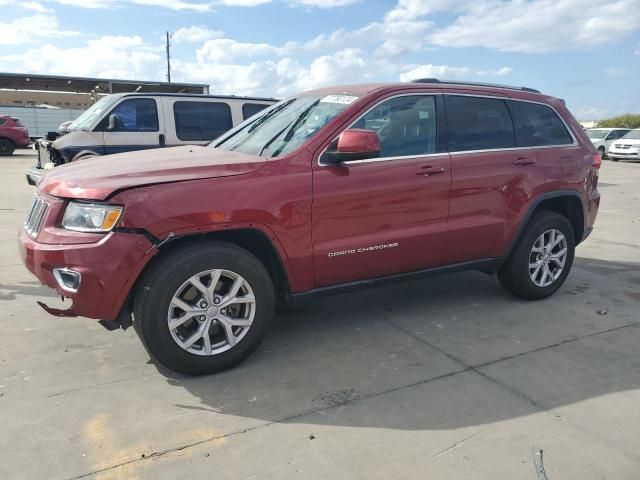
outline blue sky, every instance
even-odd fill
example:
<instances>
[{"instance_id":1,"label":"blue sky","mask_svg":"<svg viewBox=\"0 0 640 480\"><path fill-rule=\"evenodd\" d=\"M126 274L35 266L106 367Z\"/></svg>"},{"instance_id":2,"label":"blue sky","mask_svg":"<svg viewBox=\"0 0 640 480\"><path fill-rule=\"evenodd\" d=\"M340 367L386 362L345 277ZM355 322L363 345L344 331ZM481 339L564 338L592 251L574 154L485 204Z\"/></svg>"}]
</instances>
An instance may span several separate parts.
<instances>
[{"instance_id":1,"label":"blue sky","mask_svg":"<svg viewBox=\"0 0 640 480\"><path fill-rule=\"evenodd\" d=\"M565 99L576 116L584 120L597 119L625 112L640 113L640 3L636 0L401 0L51 0L26 1L0 0L0 71L158 80L165 79L164 31L172 31L173 80L211 84L211 92L285 97L301 90L339 83L406 80L424 76L525 85Z\"/></svg>"}]
</instances>

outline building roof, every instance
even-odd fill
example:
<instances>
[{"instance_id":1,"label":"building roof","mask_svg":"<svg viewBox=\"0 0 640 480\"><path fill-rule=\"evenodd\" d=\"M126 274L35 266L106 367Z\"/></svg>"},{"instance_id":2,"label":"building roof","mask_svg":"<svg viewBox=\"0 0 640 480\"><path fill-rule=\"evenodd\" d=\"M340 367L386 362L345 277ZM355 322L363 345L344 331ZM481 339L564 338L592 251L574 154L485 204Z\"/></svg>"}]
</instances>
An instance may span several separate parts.
<instances>
[{"instance_id":1,"label":"building roof","mask_svg":"<svg viewBox=\"0 0 640 480\"><path fill-rule=\"evenodd\" d=\"M126 92L165 93L182 93L209 94L209 85L205 84L183 83L112 79L47 75L16 73L0 73L0 88L18 90L31 90L82 93L88 93L93 90L97 93L122 93Z\"/></svg>"}]
</instances>

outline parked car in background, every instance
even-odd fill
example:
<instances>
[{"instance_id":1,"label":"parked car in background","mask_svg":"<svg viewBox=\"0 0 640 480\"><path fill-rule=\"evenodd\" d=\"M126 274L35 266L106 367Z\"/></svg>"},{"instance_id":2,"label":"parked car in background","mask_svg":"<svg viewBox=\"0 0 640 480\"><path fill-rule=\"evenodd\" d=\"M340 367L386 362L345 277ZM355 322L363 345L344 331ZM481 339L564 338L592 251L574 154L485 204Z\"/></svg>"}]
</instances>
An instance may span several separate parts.
<instances>
[{"instance_id":1,"label":"parked car in background","mask_svg":"<svg viewBox=\"0 0 640 480\"><path fill-rule=\"evenodd\" d=\"M7 156L12 155L15 149L25 147L31 143L28 130L17 118L0 114L0 156Z\"/></svg>"},{"instance_id":2,"label":"parked car in background","mask_svg":"<svg viewBox=\"0 0 640 480\"><path fill-rule=\"evenodd\" d=\"M635 129L630 131L612 145L609 150L609 156L612 161L625 160L640 160L640 129Z\"/></svg>"},{"instance_id":3,"label":"parked car in background","mask_svg":"<svg viewBox=\"0 0 640 480\"><path fill-rule=\"evenodd\" d=\"M585 130L587 135L603 158L607 158L610 146L616 140L620 138L630 131L630 129L624 128L590 128Z\"/></svg>"},{"instance_id":4,"label":"parked car in background","mask_svg":"<svg viewBox=\"0 0 640 480\"><path fill-rule=\"evenodd\" d=\"M249 119L206 147L194 146L113 155L107 160L94 159L54 169L40 183L19 241L23 262L39 280L73 302L69 311L49 310L52 314L96 318L109 329L134 325L152 355L169 368L187 374L211 373L235 366L255 350L269 329L276 303L294 304L314 296L405 278L471 269L497 274L504 288L523 299L534 300L551 296L566 280L574 260L574 248L591 233L601 200L597 188L601 157L562 101L527 88L448 83L427 79L417 83L349 85L311 91L291 97Z\"/></svg>"},{"instance_id":5,"label":"parked car in background","mask_svg":"<svg viewBox=\"0 0 640 480\"><path fill-rule=\"evenodd\" d=\"M256 113L276 102L276 99L229 96L210 96L190 94L147 94L125 93L105 96L59 132L38 143L38 164L27 171L27 182L33 185L37 184L47 170L62 164L98 156L137 150L192 144L204 145Z\"/></svg>"}]
</instances>

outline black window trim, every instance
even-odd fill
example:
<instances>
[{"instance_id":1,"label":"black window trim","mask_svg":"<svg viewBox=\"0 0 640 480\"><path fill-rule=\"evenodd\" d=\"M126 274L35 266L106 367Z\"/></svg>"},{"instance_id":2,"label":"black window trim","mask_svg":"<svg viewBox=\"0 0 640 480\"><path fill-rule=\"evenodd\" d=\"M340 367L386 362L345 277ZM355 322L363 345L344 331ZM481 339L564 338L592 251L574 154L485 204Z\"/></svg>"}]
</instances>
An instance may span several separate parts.
<instances>
[{"instance_id":1,"label":"black window trim","mask_svg":"<svg viewBox=\"0 0 640 480\"><path fill-rule=\"evenodd\" d=\"M509 101L531 103L541 105L551 109L558 117L567 130L572 139L572 143L537 146L531 146L504 148L455 151L448 152L453 155L458 155L472 153L506 151L521 150L554 148L575 146L579 145L572 130L562 117L552 105L543 102L523 99L518 99L506 96L498 96L487 94L469 94L449 92L444 92L443 95L456 96L462 96L499 99L505 101L510 114ZM515 121L514 123L514 134L515 132Z\"/></svg>"},{"instance_id":2,"label":"black window trim","mask_svg":"<svg viewBox=\"0 0 640 480\"><path fill-rule=\"evenodd\" d=\"M231 129L234 128L233 115L230 102L220 101L208 101L200 99L196 99L192 100L189 99L185 100L179 99L181 100L176 100L172 103L171 107L173 114L174 127L176 138L183 142L195 141L196 142L211 142L217 138L209 140L206 139L202 140L194 140L184 139L179 136L178 131L178 125L177 123L175 105L181 103L194 103L215 104L222 105L226 106L229 116L229 118L231 125ZM229 129L219 135L219 136L223 135Z\"/></svg>"},{"instance_id":3,"label":"black window trim","mask_svg":"<svg viewBox=\"0 0 640 480\"><path fill-rule=\"evenodd\" d=\"M317 164L321 167L328 167L332 165L322 163L320 160L331 144L336 141L340 134L354 125L362 118L384 102L400 97L411 96L433 96L435 101L436 115L436 124L437 152L417 155L396 156L384 157L377 157L369 159L355 160L343 162L346 165L350 165L398 160L422 158L435 157L449 154L442 146L443 138L443 130L446 130L446 123L444 115L444 103L442 99L443 92L410 92L392 95L381 99L366 110L344 128L336 135L333 138L321 152L318 156Z\"/></svg>"}]
</instances>

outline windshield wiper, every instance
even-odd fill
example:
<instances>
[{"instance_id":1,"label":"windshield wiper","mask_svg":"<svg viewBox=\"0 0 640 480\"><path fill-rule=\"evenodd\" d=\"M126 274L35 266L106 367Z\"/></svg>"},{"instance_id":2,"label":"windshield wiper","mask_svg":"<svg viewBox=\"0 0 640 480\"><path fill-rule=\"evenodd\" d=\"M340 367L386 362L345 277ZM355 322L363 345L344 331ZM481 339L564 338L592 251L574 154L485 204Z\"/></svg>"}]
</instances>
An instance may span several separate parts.
<instances>
[{"instance_id":1,"label":"windshield wiper","mask_svg":"<svg viewBox=\"0 0 640 480\"><path fill-rule=\"evenodd\" d=\"M258 156L262 156L264 152L281 134L285 132L290 125L292 125L293 121L292 121L274 135L261 149L258 155Z\"/></svg>"},{"instance_id":2,"label":"windshield wiper","mask_svg":"<svg viewBox=\"0 0 640 480\"><path fill-rule=\"evenodd\" d=\"M292 138L298 126L302 124L307 118L310 114L313 109L320 103L320 98L306 108L290 127L283 139L282 145L274 151L272 156L275 157L279 155L286 145ZM274 139L280 135L278 134Z\"/></svg>"},{"instance_id":3,"label":"windshield wiper","mask_svg":"<svg viewBox=\"0 0 640 480\"><path fill-rule=\"evenodd\" d=\"M272 110L261 117L248 128L247 133L251 133L253 131L267 120L277 113L281 111L292 103L296 99L291 99L276 107Z\"/></svg>"}]
</instances>

